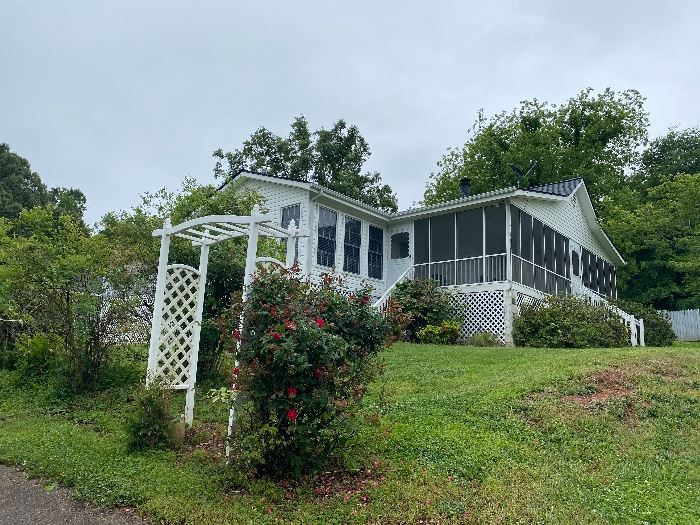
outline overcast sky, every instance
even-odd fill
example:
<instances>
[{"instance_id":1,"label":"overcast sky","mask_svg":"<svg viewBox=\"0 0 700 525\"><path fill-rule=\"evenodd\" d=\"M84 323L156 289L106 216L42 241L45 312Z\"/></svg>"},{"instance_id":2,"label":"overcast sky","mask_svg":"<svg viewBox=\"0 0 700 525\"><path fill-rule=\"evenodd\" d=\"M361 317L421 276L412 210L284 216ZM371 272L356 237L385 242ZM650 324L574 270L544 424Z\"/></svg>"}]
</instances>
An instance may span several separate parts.
<instances>
[{"instance_id":1,"label":"overcast sky","mask_svg":"<svg viewBox=\"0 0 700 525\"><path fill-rule=\"evenodd\" d=\"M0 0L0 139L28 160L49 186L79 186L88 197L88 221L95 222L108 210L127 209L138 203L138 194L163 187L176 188L187 174L210 183L214 148L234 149L260 125L286 136L294 116L304 113L313 129L330 126L340 117L358 126L373 150L367 169L378 170L398 194L401 209L420 199L427 179L447 147L462 145L480 107L488 116L534 97L559 104L585 88L638 89L647 99L653 137L672 125L687 127L700 124L700 28L700 3L689 1L472 1L251 1L52 1Z\"/></svg>"}]
</instances>

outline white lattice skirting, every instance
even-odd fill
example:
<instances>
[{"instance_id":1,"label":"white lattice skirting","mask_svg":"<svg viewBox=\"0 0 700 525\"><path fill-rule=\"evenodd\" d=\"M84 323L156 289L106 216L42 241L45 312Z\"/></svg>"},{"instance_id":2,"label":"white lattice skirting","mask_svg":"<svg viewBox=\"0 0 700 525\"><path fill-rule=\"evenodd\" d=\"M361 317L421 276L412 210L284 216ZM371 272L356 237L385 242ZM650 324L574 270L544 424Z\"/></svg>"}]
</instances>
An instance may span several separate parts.
<instances>
[{"instance_id":1,"label":"white lattice skirting","mask_svg":"<svg viewBox=\"0 0 700 525\"><path fill-rule=\"evenodd\" d=\"M189 389L193 332L199 285L199 273L193 268L183 265L170 265L167 269L161 325L158 343L158 348L152 380L165 380L171 389Z\"/></svg>"},{"instance_id":2,"label":"white lattice skirting","mask_svg":"<svg viewBox=\"0 0 700 525\"><path fill-rule=\"evenodd\" d=\"M451 306L455 316L463 319L460 331L459 341L463 341L475 334L481 332L489 332L495 335L502 343L506 343L506 315L504 291L486 291L485 292L463 293L455 293L451 295Z\"/></svg>"}]
</instances>

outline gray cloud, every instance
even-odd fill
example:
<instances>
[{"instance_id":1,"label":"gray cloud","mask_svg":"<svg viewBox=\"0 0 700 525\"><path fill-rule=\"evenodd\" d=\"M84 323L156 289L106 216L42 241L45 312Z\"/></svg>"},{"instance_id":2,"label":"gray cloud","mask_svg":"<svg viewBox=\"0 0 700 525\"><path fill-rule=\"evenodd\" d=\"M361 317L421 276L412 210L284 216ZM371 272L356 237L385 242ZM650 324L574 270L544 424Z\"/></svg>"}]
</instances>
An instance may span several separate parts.
<instances>
[{"instance_id":1,"label":"gray cloud","mask_svg":"<svg viewBox=\"0 0 700 525\"><path fill-rule=\"evenodd\" d=\"M78 186L88 195L89 221L95 221L106 211L131 207L143 191L176 186L188 173L202 181L211 181L212 151L217 147L234 148L261 124L285 135L294 116L305 113L312 127L329 126L340 116L358 125L374 150L368 168L379 170L398 193L402 208L421 198L426 179L447 147L461 145L480 107L489 114L514 107L520 100L534 97L560 103L587 86L639 89L647 98L654 136L671 125L692 126L700 122L700 108L697 103L699 33L695 25L700 9L695 2L596 1L464 2L332 2L328 1L266 2L125 2L4 0L0 6L0 139L28 159L49 185Z\"/></svg>"}]
</instances>

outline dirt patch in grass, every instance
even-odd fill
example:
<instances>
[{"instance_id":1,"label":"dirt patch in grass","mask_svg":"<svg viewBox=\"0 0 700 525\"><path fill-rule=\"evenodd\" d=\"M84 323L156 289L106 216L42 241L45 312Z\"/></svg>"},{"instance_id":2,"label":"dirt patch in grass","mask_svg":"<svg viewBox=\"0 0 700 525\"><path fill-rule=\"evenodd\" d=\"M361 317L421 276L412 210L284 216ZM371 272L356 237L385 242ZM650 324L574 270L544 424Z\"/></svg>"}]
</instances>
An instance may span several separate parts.
<instances>
[{"instance_id":1,"label":"dirt patch in grass","mask_svg":"<svg viewBox=\"0 0 700 525\"><path fill-rule=\"evenodd\" d=\"M321 499L331 498L341 494L345 502L348 502L353 495L360 494L359 499L361 503L369 503L370 498L366 493L367 489L378 487L385 479L385 475L379 471L380 462L375 460L370 468L366 468L355 472L343 471L322 473L313 480L313 491L315 496Z\"/></svg>"},{"instance_id":2,"label":"dirt patch in grass","mask_svg":"<svg viewBox=\"0 0 700 525\"><path fill-rule=\"evenodd\" d=\"M193 428L188 430L185 442L185 448L190 451L201 451L208 457L214 459L220 459L224 457L226 444L226 430L221 424L215 423L202 423Z\"/></svg>"},{"instance_id":3,"label":"dirt patch in grass","mask_svg":"<svg viewBox=\"0 0 700 525\"><path fill-rule=\"evenodd\" d=\"M563 396L563 400L583 405L588 405L592 403L598 403L621 398L626 397L632 394L632 389L630 384L626 381L625 374L619 369L603 370L595 372L590 378L593 384L594 391L587 394L579 394Z\"/></svg>"}]
</instances>

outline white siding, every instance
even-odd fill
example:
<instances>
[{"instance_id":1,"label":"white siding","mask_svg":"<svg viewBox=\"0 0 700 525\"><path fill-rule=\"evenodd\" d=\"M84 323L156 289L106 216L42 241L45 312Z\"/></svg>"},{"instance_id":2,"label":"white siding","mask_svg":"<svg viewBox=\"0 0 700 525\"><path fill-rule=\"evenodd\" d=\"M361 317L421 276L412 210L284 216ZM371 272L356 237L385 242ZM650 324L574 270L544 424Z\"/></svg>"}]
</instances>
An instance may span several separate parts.
<instances>
[{"instance_id":1,"label":"white siding","mask_svg":"<svg viewBox=\"0 0 700 525\"><path fill-rule=\"evenodd\" d=\"M308 225L309 217L309 192L306 188L294 187L279 183L247 179L243 180L240 188L254 190L264 198L264 203L262 207L276 218L277 224L281 224L282 212L282 208L296 204L300 204L300 227L306 229L310 234ZM309 238L299 238L298 252L299 262L303 272L307 266L307 249Z\"/></svg>"},{"instance_id":2,"label":"white siding","mask_svg":"<svg viewBox=\"0 0 700 525\"><path fill-rule=\"evenodd\" d=\"M531 215L558 232L595 254L610 262L616 260L609 251L594 235L576 199L570 200L547 200L524 197L514 197L510 199L514 205Z\"/></svg>"},{"instance_id":3,"label":"white siding","mask_svg":"<svg viewBox=\"0 0 700 525\"><path fill-rule=\"evenodd\" d=\"M413 219L408 221L398 222L391 225L385 235L385 248L387 255L386 266L386 279L387 287L392 286L402 274L413 265L414 257L414 244ZM391 259L391 236L403 232L409 232L409 257L402 259Z\"/></svg>"}]
</instances>

